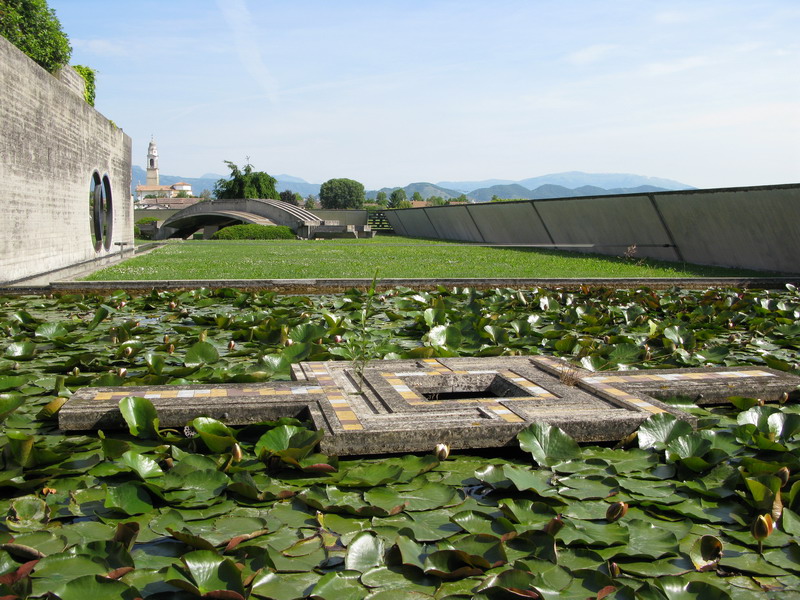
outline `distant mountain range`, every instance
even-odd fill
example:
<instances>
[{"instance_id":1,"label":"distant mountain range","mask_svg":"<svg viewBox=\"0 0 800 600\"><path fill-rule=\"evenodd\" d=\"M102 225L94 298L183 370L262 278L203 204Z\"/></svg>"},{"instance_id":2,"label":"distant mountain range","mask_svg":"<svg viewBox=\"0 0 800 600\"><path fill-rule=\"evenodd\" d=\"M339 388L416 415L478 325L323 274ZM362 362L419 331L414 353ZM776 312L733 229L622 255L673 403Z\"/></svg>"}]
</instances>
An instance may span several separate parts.
<instances>
[{"instance_id":1,"label":"distant mountain range","mask_svg":"<svg viewBox=\"0 0 800 600\"><path fill-rule=\"evenodd\" d=\"M445 199L453 199L465 194L472 202L488 202L494 197L505 199L540 199L633 193L645 193L661 191L695 189L691 186L669 179L628 174L600 173L587 173L575 171L533 177L517 181L496 179L477 181L446 181L435 184L425 182L411 183L403 188L410 199L416 191L424 198L439 196ZM207 172L200 178L160 175L161 185L171 185L180 181L191 184L196 195L207 189L213 192L215 182L228 176ZM305 196L319 194L320 185L309 183L298 177L283 174L275 176L278 191L289 190ZM146 183L146 171L137 165L132 167L132 193L136 185ZM375 199L379 191L384 191L388 196L395 188L383 188L379 190L369 190L366 194L368 199Z\"/></svg>"},{"instance_id":2,"label":"distant mountain range","mask_svg":"<svg viewBox=\"0 0 800 600\"><path fill-rule=\"evenodd\" d=\"M668 179L630 174L608 173L588 173L577 171L572 171L539 176L516 181L492 179L480 181L445 181L437 183L438 186L466 193L479 189L491 187L498 185L518 184L529 190L533 190L543 185L556 185L571 189L575 189L584 186L595 186L603 189L632 188L647 185L669 190L695 189L683 183Z\"/></svg>"},{"instance_id":3,"label":"distant mountain range","mask_svg":"<svg viewBox=\"0 0 800 600\"><path fill-rule=\"evenodd\" d=\"M213 193L216 182L220 179L226 179L230 176L211 173L207 173L199 178L194 178L160 174L159 179L161 185L171 185L182 181L191 184L194 193L198 195L206 189ZM309 183L299 178L288 175L278 175L276 188L279 192L288 189L305 197L310 194L318 195L320 186L316 184ZM133 165L132 170L131 190L133 194L137 185L146 183L146 169Z\"/></svg>"}]
</instances>

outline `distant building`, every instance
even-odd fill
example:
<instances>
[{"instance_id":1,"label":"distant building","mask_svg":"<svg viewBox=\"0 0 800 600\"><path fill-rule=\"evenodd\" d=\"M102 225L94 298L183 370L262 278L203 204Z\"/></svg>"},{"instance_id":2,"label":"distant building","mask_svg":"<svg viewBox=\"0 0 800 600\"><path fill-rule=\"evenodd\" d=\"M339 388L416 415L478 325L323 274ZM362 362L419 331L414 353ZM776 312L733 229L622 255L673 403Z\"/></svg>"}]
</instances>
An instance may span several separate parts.
<instances>
[{"instance_id":1,"label":"distant building","mask_svg":"<svg viewBox=\"0 0 800 600\"><path fill-rule=\"evenodd\" d=\"M186 202L186 196L193 197L193 193L191 185L185 182L179 182L172 185L160 185L159 180L158 153L156 142L152 138L148 146L146 185L136 185L135 192L135 200L143 209L147 204L151 207L164 207L165 200L174 199L182 200L177 204L193 204L194 202ZM166 204L175 204L175 200ZM178 199L179 195L184 197Z\"/></svg>"}]
</instances>

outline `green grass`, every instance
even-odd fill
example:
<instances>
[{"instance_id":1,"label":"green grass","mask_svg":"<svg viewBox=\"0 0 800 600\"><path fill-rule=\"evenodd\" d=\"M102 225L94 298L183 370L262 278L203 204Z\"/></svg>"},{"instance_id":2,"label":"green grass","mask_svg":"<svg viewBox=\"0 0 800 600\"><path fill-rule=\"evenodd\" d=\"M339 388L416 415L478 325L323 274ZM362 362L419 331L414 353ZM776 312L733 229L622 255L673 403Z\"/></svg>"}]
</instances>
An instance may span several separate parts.
<instances>
[{"instance_id":1,"label":"green grass","mask_svg":"<svg viewBox=\"0 0 800 600\"><path fill-rule=\"evenodd\" d=\"M369 278L378 267L380 278L520 277L524 278L583 277L717 277L760 274L756 272L667 262L609 257L540 249L494 248L391 236L365 240L291 241L190 241L168 244L146 255L130 259L92 274L86 280L264 279L325 278Z\"/></svg>"}]
</instances>

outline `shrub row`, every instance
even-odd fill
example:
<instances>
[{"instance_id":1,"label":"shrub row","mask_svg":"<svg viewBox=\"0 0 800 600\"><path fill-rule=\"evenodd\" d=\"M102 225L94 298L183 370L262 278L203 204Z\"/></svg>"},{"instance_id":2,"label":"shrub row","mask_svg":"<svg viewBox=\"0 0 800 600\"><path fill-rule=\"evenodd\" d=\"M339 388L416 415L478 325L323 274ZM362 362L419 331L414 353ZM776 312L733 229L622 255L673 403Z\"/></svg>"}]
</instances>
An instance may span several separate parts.
<instances>
[{"instance_id":1,"label":"shrub row","mask_svg":"<svg viewBox=\"0 0 800 600\"><path fill-rule=\"evenodd\" d=\"M295 234L288 226L269 226L250 224L245 224L226 227L216 232L211 239L220 240L257 240L280 239L295 239Z\"/></svg>"}]
</instances>

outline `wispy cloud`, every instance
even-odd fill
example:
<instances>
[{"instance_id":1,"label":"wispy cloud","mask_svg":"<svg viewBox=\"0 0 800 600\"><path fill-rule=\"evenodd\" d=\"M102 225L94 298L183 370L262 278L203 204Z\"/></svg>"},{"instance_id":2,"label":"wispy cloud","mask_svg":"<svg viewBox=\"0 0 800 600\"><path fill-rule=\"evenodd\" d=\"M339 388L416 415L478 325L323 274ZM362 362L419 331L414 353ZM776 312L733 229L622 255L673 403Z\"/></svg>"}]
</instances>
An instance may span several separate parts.
<instances>
[{"instance_id":1,"label":"wispy cloud","mask_svg":"<svg viewBox=\"0 0 800 600\"><path fill-rule=\"evenodd\" d=\"M667 11L663 11L655 14L653 18L655 22L662 24L669 25L691 22L696 17L688 12L684 12L675 10L671 10Z\"/></svg>"},{"instance_id":2,"label":"wispy cloud","mask_svg":"<svg viewBox=\"0 0 800 600\"><path fill-rule=\"evenodd\" d=\"M245 69L264 92L269 100L275 104L278 100L278 83L263 60L260 48L257 41L259 34L254 25L255 21L248 8L245 0L217 0L217 4L233 34L238 56Z\"/></svg>"},{"instance_id":3,"label":"wispy cloud","mask_svg":"<svg viewBox=\"0 0 800 600\"><path fill-rule=\"evenodd\" d=\"M129 54L129 48L124 44L106 39L80 39L72 38L70 42L74 49L80 49L86 52L99 55L106 55L124 56Z\"/></svg>"},{"instance_id":4,"label":"wispy cloud","mask_svg":"<svg viewBox=\"0 0 800 600\"><path fill-rule=\"evenodd\" d=\"M670 61L656 62L645 65L644 70L647 75L663 75L672 74L704 67L714 64L716 61L709 57L705 56L689 56Z\"/></svg>"},{"instance_id":5,"label":"wispy cloud","mask_svg":"<svg viewBox=\"0 0 800 600\"><path fill-rule=\"evenodd\" d=\"M610 55L618 46L613 44L594 44L568 54L564 59L569 63L578 66L586 66L601 61Z\"/></svg>"}]
</instances>

